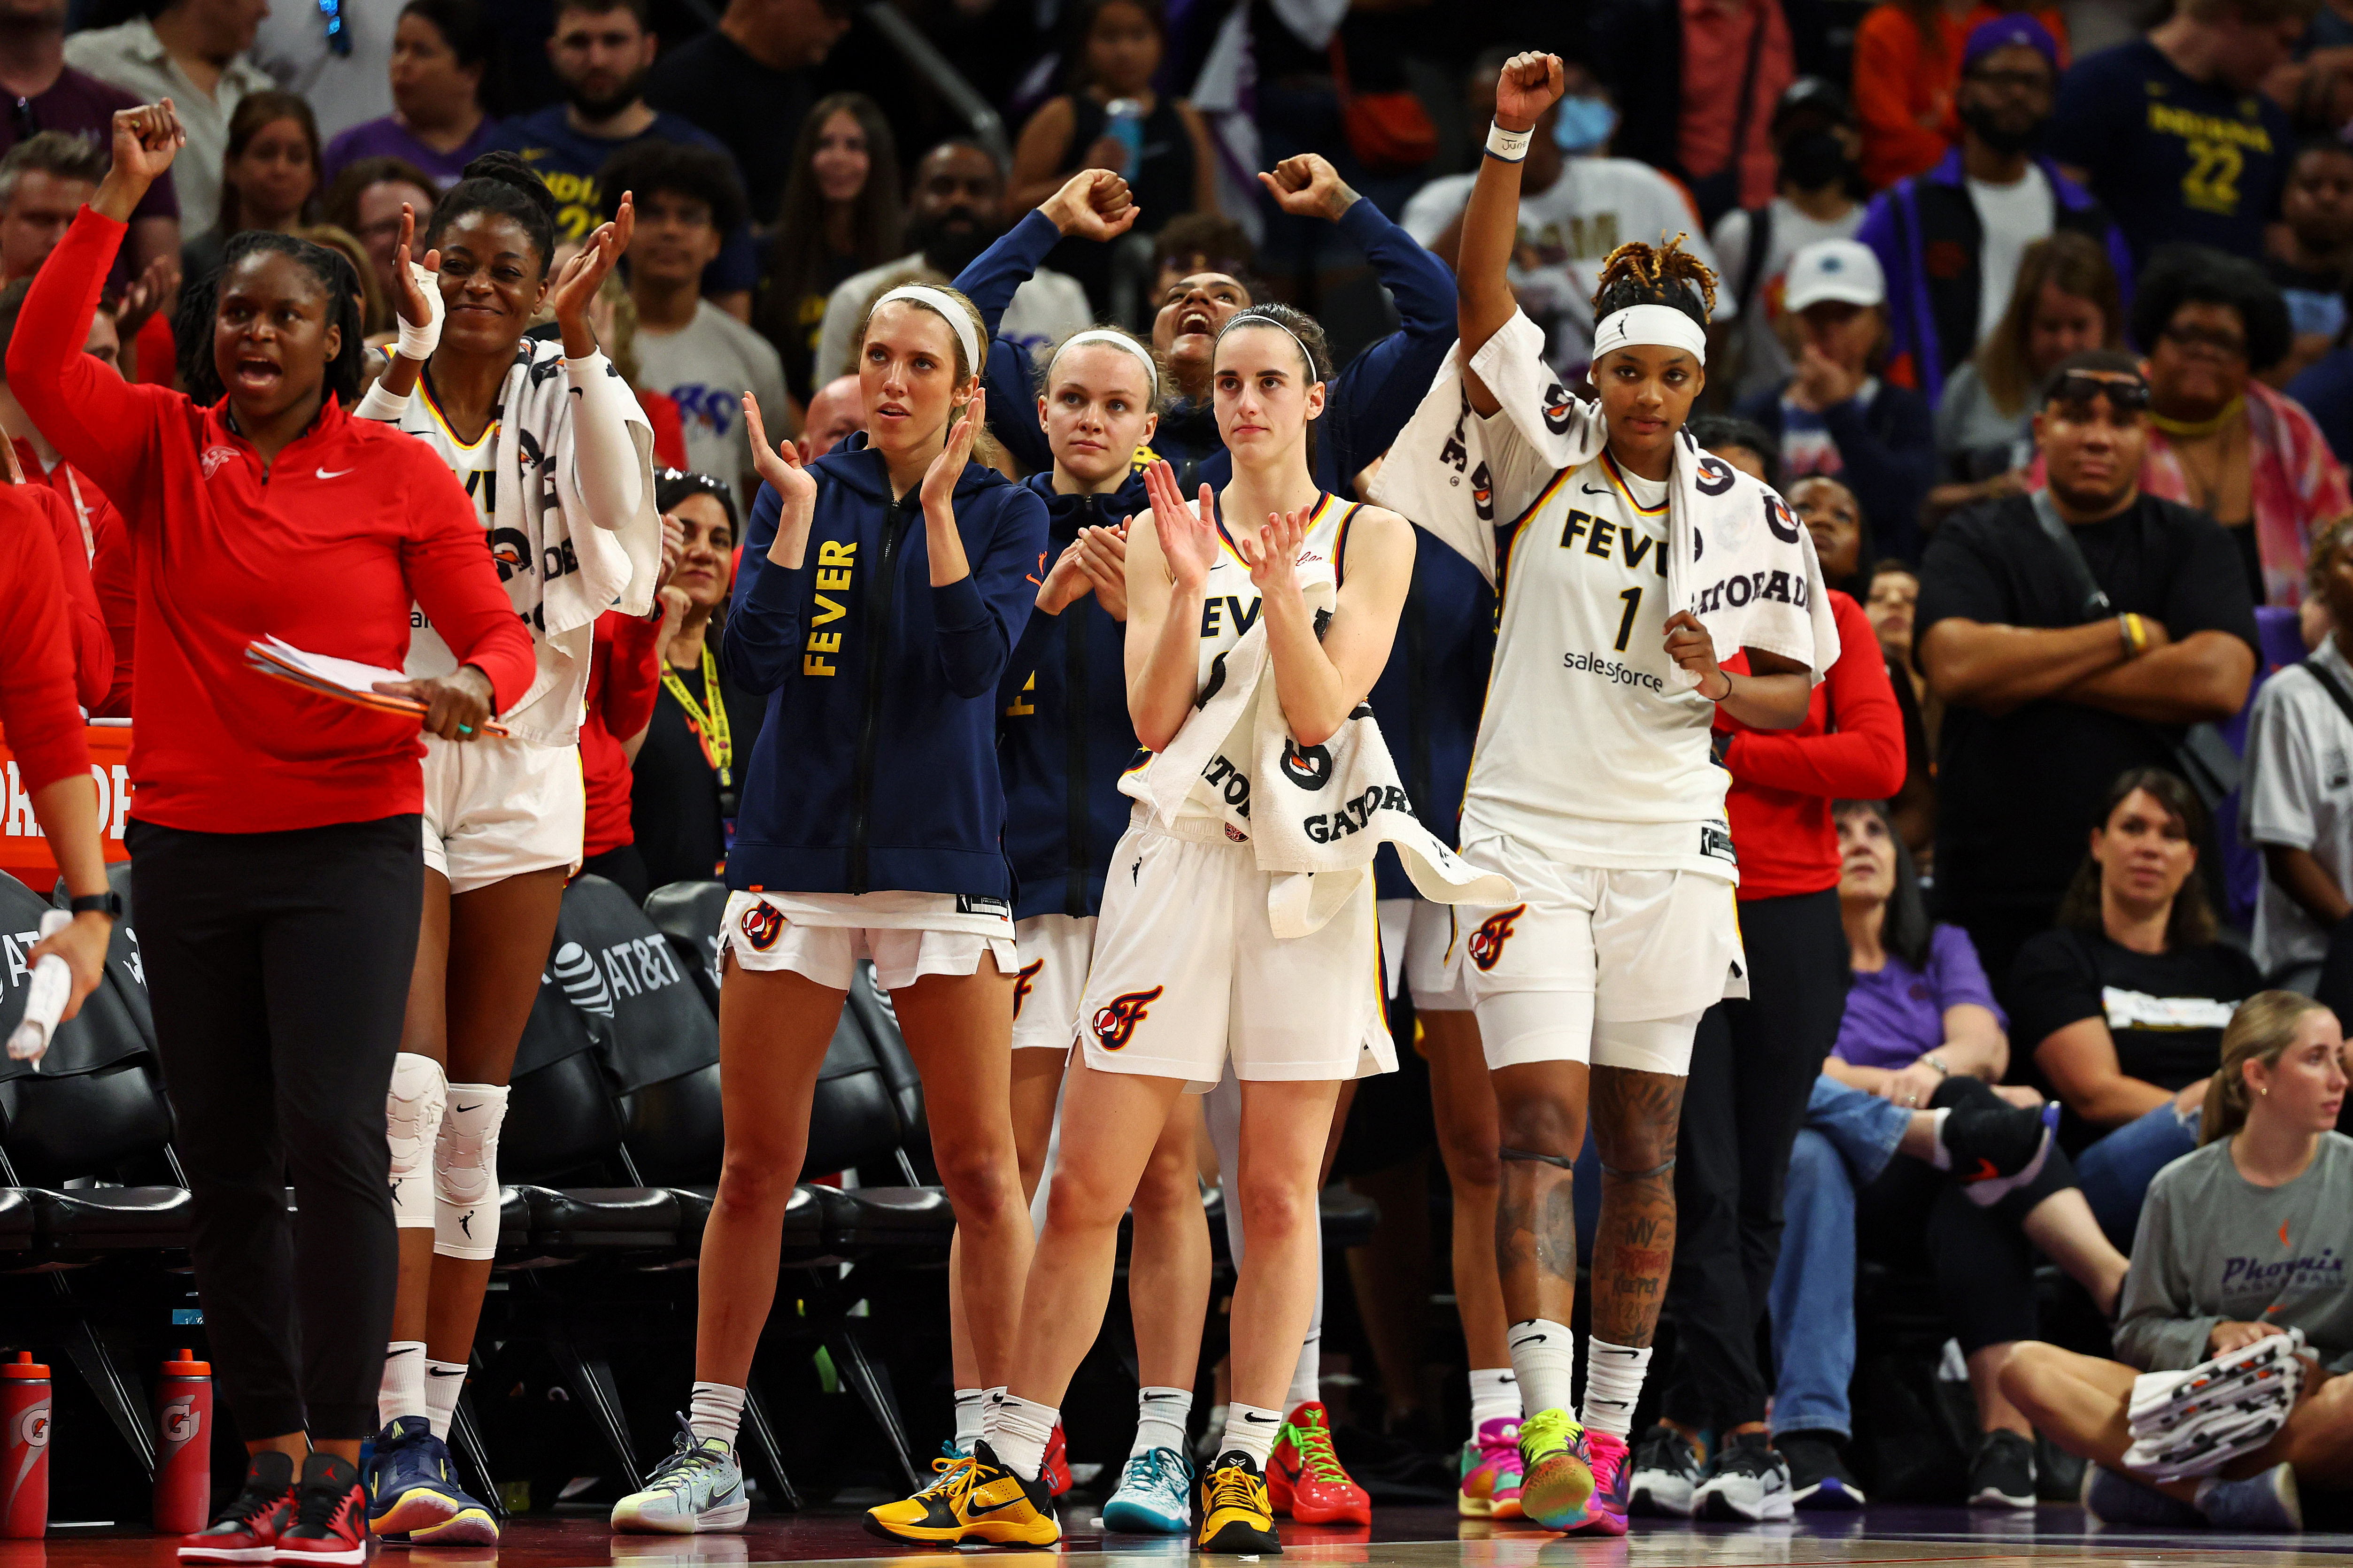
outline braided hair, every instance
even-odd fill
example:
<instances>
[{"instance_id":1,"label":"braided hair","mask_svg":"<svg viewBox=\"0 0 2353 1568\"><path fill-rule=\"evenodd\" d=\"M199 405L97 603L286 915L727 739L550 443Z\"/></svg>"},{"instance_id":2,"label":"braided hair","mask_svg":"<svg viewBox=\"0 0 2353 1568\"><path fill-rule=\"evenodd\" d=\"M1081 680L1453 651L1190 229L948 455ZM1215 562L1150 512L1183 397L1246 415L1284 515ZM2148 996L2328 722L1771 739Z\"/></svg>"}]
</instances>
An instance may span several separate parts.
<instances>
[{"instance_id":1,"label":"braided hair","mask_svg":"<svg viewBox=\"0 0 2353 1568\"><path fill-rule=\"evenodd\" d=\"M265 252L287 256L311 276L325 295L327 325L340 329L340 351L324 366L322 392L333 395L347 411L355 405L361 393L366 351L360 303L362 285L351 261L337 250L276 231L243 230L228 237L219 269L183 289L174 321L180 380L187 394L200 405L216 405L227 394L215 355L215 331L222 279L248 257Z\"/></svg>"},{"instance_id":2,"label":"braided hair","mask_svg":"<svg viewBox=\"0 0 2353 1568\"><path fill-rule=\"evenodd\" d=\"M463 169L460 180L443 195L433 209L424 237L423 249L436 246L446 228L458 219L476 212L490 212L515 220L539 256L543 277L548 272L555 249L556 199L539 175L516 153L497 150L474 158Z\"/></svg>"},{"instance_id":3,"label":"braided hair","mask_svg":"<svg viewBox=\"0 0 2353 1568\"><path fill-rule=\"evenodd\" d=\"M1603 260L1591 302L1596 322L1617 311L1641 304L1659 304L1683 311L1704 331L1715 307L1717 279L1713 269L1681 246L1686 236L1681 233L1658 247L1634 241L1620 246Z\"/></svg>"}]
</instances>

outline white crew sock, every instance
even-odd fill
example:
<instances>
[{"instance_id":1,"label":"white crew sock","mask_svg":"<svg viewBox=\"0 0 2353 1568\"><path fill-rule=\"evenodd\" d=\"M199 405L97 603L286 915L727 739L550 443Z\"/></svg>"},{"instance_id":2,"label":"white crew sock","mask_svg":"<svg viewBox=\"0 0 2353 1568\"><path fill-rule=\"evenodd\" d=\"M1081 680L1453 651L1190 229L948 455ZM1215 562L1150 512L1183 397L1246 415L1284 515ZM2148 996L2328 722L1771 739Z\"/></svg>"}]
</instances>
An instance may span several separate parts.
<instances>
[{"instance_id":1,"label":"white crew sock","mask_svg":"<svg viewBox=\"0 0 2353 1568\"><path fill-rule=\"evenodd\" d=\"M426 1346L423 1342L389 1342L383 1369L378 1401L380 1424L387 1425L404 1416L428 1416L425 1392Z\"/></svg>"},{"instance_id":2,"label":"white crew sock","mask_svg":"<svg viewBox=\"0 0 2353 1568\"><path fill-rule=\"evenodd\" d=\"M1947 1121L1952 1112L1952 1107L1946 1107L1930 1112L1933 1121L1932 1132L1933 1148L1930 1162L1933 1167L1939 1170L1951 1170L1951 1153L1942 1139Z\"/></svg>"},{"instance_id":3,"label":"white crew sock","mask_svg":"<svg viewBox=\"0 0 2353 1568\"><path fill-rule=\"evenodd\" d=\"M1130 1458L1141 1456L1155 1448L1166 1447L1182 1456L1186 1450L1186 1431L1192 1397L1191 1390L1147 1385L1139 1390L1138 1425Z\"/></svg>"},{"instance_id":4,"label":"white crew sock","mask_svg":"<svg viewBox=\"0 0 2353 1568\"><path fill-rule=\"evenodd\" d=\"M1249 1456L1262 1473L1284 1421L1283 1413L1232 1402L1228 1408L1229 1413L1217 1457L1238 1450Z\"/></svg>"},{"instance_id":5,"label":"white crew sock","mask_svg":"<svg viewBox=\"0 0 2353 1568\"><path fill-rule=\"evenodd\" d=\"M689 1415L689 1426L697 1440L718 1437L732 1449L735 1445L746 1394L744 1387L699 1381L692 1384Z\"/></svg>"},{"instance_id":6,"label":"white crew sock","mask_svg":"<svg viewBox=\"0 0 2353 1568\"><path fill-rule=\"evenodd\" d=\"M1294 1411L1303 1404L1320 1401L1320 1363L1321 1350L1320 1329L1318 1324L1303 1342L1286 1398L1287 1410Z\"/></svg>"},{"instance_id":7,"label":"white crew sock","mask_svg":"<svg viewBox=\"0 0 2353 1568\"><path fill-rule=\"evenodd\" d=\"M1499 1369L1473 1369L1469 1372L1471 1400L1471 1424L1474 1435L1486 1421L1500 1419L1516 1422L1522 1415L1520 1390L1515 1373L1510 1367Z\"/></svg>"},{"instance_id":8,"label":"white crew sock","mask_svg":"<svg viewBox=\"0 0 2353 1568\"><path fill-rule=\"evenodd\" d=\"M1549 1320L1535 1319L1511 1323L1507 1332L1510 1357L1525 1412L1572 1408L1576 1341L1567 1326Z\"/></svg>"},{"instance_id":9,"label":"white crew sock","mask_svg":"<svg viewBox=\"0 0 2353 1568\"><path fill-rule=\"evenodd\" d=\"M1632 1348L1615 1345L1588 1335L1587 1372L1588 1386L1581 1423L1587 1428L1627 1440L1651 1352L1651 1347Z\"/></svg>"},{"instance_id":10,"label":"white crew sock","mask_svg":"<svg viewBox=\"0 0 2353 1568\"><path fill-rule=\"evenodd\" d=\"M434 1436L446 1441L468 1370L465 1363L448 1363L427 1358L425 1364L425 1400L428 1420Z\"/></svg>"},{"instance_id":11,"label":"white crew sock","mask_svg":"<svg viewBox=\"0 0 2353 1568\"><path fill-rule=\"evenodd\" d=\"M992 1390L984 1436L999 1463L1025 1481L1036 1481L1041 1474L1043 1457L1060 1416L1059 1410L1002 1392Z\"/></svg>"},{"instance_id":12,"label":"white crew sock","mask_svg":"<svg viewBox=\"0 0 2353 1568\"><path fill-rule=\"evenodd\" d=\"M954 1444L960 1452L968 1454L982 1435L991 1391L974 1388L960 1388L954 1391L955 1411Z\"/></svg>"}]
</instances>

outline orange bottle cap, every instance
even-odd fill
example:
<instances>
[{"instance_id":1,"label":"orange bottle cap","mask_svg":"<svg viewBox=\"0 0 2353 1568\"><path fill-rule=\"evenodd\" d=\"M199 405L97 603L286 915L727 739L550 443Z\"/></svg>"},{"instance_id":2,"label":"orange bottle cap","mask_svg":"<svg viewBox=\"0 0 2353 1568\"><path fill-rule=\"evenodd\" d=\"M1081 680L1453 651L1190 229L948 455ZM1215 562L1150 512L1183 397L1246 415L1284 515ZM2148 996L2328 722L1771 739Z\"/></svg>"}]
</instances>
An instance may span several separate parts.
<instances>
[{"instance_id":1,"label":"orange bottle cap","mask_svg":"<svg viewBox=\"0 0 2353 1568\"><path fill-rule=\"evenodd\" d=\"M15 1362L0 1364L0 1377L45 1380L50 1377L50 1367L34 1362L30 1351L18 1352Z\"/></svg>"},{"instance_id":2,"label":"orange bottle cap","mask_svg":"<svg viewBox=\"0 0 2353 1568\"><path fill-rule=\"evenodd\" d=\"M178 1360L168 1360L162 1365L162 1375L168 1377L210 1377L211 1372L209 1363L195 1360L192 1349L182 1349Z\"/></svg>"}]
</instances>

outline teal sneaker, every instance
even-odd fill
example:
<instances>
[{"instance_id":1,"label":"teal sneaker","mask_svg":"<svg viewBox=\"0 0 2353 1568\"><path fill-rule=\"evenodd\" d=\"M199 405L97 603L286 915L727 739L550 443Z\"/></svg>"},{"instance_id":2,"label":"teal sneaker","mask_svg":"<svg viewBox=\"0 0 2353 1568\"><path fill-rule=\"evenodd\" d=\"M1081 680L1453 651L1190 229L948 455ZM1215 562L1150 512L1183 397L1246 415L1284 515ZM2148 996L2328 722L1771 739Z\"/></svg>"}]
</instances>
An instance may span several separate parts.
<instances>
[{"instance_id":1,"label":"teal sneaker","mask_svg":"<svg viewBox=\"0 0 2353 1568\"><path fill-rule=\"evenodd\" d=\"M1191 1527L1190 1498L1195 1477L1191 1462L1175 1450L1162 1447L1128 1458L1120 1485L1104 1507L1103 1520L1106 1531L1129 1533L1185 1534Z\"/></svg>"}]
</instances>

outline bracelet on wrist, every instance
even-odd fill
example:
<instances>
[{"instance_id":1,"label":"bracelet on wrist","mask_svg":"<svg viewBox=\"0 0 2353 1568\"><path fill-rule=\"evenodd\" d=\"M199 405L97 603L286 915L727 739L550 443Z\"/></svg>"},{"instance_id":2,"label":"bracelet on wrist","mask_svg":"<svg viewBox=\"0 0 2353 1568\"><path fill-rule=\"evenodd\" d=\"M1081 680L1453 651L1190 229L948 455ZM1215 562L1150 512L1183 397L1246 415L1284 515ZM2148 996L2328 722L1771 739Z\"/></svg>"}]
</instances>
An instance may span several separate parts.
<instances>
[{"instance_id":1,"label":"bracelet on wrist","mask_svg":"<svg viewBox=\"0 0 2353 1568\"><path fill-rule=\"evenodd\" d=\"M1723 696L1708 698L1710 701L1718 704L1729 700L1734 691L1733 678L1732 672L1719 668L1717 672L1723 676L1726 683ZM1702 696L1707 695L1703 691Z\"/></svg>"},{"instance_id":2,"label":"bracelet on wrist","mask_svg":"<svg viewBox=\"0 0 2353 1568\"><path fill-rule=\"evenodd\" d=\"M1952 1070L1934 1054L1927 1054L1919 1058L1921 1062L1936 1071L1941 1078L1949 1078Z\"/></svg>"},{"instance_id":3,"label":"bracelet on wrist","mask_svg":"<svg viewBox=\"0 0 2353 1568\"><path fill-rule=\"evenodd\" d=\"M1524 161L1534 134L1533 131L1513 132L1505 130L1497 123L1492 122L1485 142L1485 153L1503 161L1515 163Z\"/></svg>"}]
</instances>

